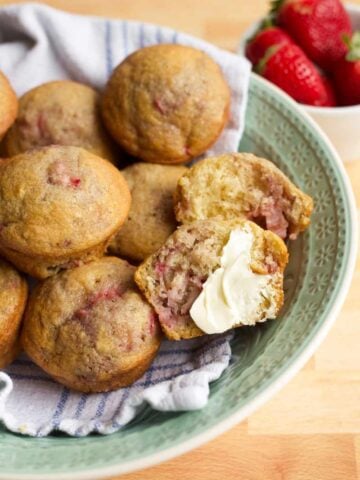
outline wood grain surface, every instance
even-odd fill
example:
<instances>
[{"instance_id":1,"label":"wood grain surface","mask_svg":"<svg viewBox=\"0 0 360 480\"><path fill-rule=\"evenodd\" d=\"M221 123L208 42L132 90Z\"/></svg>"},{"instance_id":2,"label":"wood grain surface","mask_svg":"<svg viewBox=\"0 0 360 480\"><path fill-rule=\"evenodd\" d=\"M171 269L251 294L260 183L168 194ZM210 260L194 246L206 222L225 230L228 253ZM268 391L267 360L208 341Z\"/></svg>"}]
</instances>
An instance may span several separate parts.
<instances>
[{"instance_id":1,"label":"wood grain surface","mask_svg":"<svg viewBox=\"0 0 360 480\"><path fill-rule=\"evenodd\" d=\"M314 356L294 379L276 396L245 421L211 442L183 456L146 470L122 476L120 480L175 480L179 479L204 480L225 480L229 479L250 480L351 480L360 479L360 307L360 262L358 258L356 271L347 300L337 321L327 338ZM147 21L170 26L200 37L230 50L235 50L242 33L250 23L267 11L268 2L263 0L134 0L53 0L45 3L72 12ZM360 164L360 160L346 165L360 208ZM0 4L17 3L0 0ZM360 0L351 1L360 4Z\"/></svg>"}]
</instances>

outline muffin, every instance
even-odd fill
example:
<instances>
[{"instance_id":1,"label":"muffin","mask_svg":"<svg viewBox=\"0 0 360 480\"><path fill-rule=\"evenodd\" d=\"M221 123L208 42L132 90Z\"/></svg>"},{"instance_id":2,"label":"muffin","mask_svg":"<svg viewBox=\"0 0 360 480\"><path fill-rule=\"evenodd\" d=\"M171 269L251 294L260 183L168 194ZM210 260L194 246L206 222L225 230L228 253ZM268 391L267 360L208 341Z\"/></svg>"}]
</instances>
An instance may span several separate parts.
<instances>
[{"instance_id":1,"label":"muffin","mask_svg":"<svg viewBox=\"0 0 360 480\"><path fill-rule=\"evenodd\" d=\"M309 226L313 205L312 199L293 184L272 162L248 153L233 153L205 159L199 162L186 172L179 180L175 195L175 208L177 220L182 223L188 223L198 220L211 218L230 219L237 217L252 220L264 228L272 231L284 239L288 237L294 239Z\"/></svg>"},{"instance_id":2,"label":"muffin","mask_svg":"<svg viewBox=\"0 0 360 480\"><path fill-rule=\"evenodd\" d=\"M129 186L132 198L131 206L128 218L118 233L111 242L109 248L111 253L137 261L141 261L161 247L171 233L175 230L177 225L174 213L173 195L179 178L187 169L181 166L159 165L154 165L146 163L137 163L125 168L122 172Z\"/></svg>"},{"instance_id":3,"label":"muffin","mask_svg":"<svg viewBox=\"0 0 360 480\"><path fill-rule=\"evenodd\" d=\"M92 260L103 255L110 239L126 219L130 206L130 194L127 184L120 172L108 162L82 149L75 147L52 146L32 150L0 162L0 189L2 200L0 204L0 253L21 270L39 279L43 279L60 271Z\"/></svg>"},{"instance_id":4,"label":"muffin","mask_svg":"<svg viewBox=\"0 0 360 480\"><path fill-rule=\"evenodd\" d=\"M99 107L99 94L89 86L75 82L63 80L46 83L27 92L19 99L19 112L17 120L7 134L4 143L4 152L9 156L14 156L36 147L52 145L75 146L81 147L103 158L115 163L116 155L113 142L103 127Z\"/></svg>"},{"instance_id":5,"label":"muffin","mask_svg":"<svg viewBox=\"0 0 360 480\"><path fill-rule=\"evenodd\" d=\"M18 340L20 325L27 298L27 285L25 281L13 267L5 261L0 259L0 368L4 368L8 364L15 358L19 350L19 344Z\"/></svg>"},{"instance_id":6,"label":"muffin","mask_svg":"<svg viewBox=\"0 0 360 480\"><path fill-rule=\"evenodd\" d=\"M270 231L266 231L252 222L239 219L231 220L204 220L181 226L171 235L163 247L145 261L136 271L135 280L139 287L158 313L161 326L167 337L171 340L187 339L207 334L221 333L235 327L254 324L276 317L283 303L283 273L288 260L287 248L282 240Z\"/></svg>"},{"instance_id":7,"label":"muffin","mask_svg":"<svg viewBox=\"0 0 360 480\"><path fill-rule=\"evenodd\" d=\"M230 91L219 67L210 57L201 51L190 47L171 44L161 44L140 49L125 59L114 71L106 87L102 97L102 114L107 128L113 137L128 153L145 161L153 163L175 164L185 162L205 152L218 138L229 117Z\"/></svg>"},{"instance_id":8,"label":"muffin","mask_svg":"<svg viewBox=\"0 0 360 480\"><path fill-rule=\"evenodd\" d=\"M161 333L155 312L140 294L133 280L135 268L119 258L105 257L101 259L50 278L39 285L31 295L25 317L21 340L23 348L33 361L55 379L69 388L83 392L105 392L129 385L142 376L155 357L161 342ZM46 322L42 321L46 315Z\"/></svg>"},{"instance_id":9,"label":"muffin","mask_svg":"<svg viewBox=\"0 0 360 480\"><path fill-rule=\"evenodd\" d=\"M0 141L6 132L14 122L17 114L18 108L18 101L15 93L10 84L8 80L0 70Z\"/></svg>"}]
</instances>

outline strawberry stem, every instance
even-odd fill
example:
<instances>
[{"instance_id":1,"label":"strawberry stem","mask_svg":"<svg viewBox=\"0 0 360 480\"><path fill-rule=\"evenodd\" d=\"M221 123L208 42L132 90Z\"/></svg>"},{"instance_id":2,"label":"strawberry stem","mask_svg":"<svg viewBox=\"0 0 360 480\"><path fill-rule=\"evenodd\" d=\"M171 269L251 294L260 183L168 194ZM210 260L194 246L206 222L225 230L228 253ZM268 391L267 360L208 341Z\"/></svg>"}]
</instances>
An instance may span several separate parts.
<instances>
[{"instance_id":1,"label":"strawberry stem","mask_svg":"<svg viewBox=\"0 0 360 480\"><path fill-rule=\"evenodd\" d=\"M270 14L271 14L273 18L275 18L282 6L285 1L286 0L271 0L270 7Z\"/></svg>"},{"instance_id":2,"label":"strawberry stem","mask_svg":"<svg viewBox=\"0 0 360 480\"><path fill-rule=\"evenodd\" d=\"M261 30L265 30L267 28L273 27L274 25L274 23L272 17L269 15L264 18L265 19L261 22L260 29Z\"/></svg>"}]
</instances>

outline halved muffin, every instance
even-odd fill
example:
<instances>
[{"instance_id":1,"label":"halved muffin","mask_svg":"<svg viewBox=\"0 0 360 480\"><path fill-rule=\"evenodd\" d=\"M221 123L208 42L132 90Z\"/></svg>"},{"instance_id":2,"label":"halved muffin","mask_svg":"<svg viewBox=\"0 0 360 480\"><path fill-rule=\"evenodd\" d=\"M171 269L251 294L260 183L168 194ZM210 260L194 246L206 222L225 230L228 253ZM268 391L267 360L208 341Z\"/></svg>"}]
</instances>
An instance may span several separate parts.
<instances>
[{"instance_id":1,"label":"halved muffin","mask_svg":"<svg viewBox=\"0 0 360 480\"><path fill-rule=\"evenodd\" d=\"M239 219L232 220L204 220L181 226L171 235L163 246L136 270L135 281L158 314L161 326L168 339L176 340L196 337L204 334L220 333L238 326L255 324L276 317L283 303L283 273L288 260L288 253L284 242L276 235L269 231L264 230L252 222Z\"/></svg>"},{"instance_id":2,"label":"halved muffin","mask_svg":"<svg viewBox=\"0 0 360 480\"><path fill-rule=\"evenodd\" d=\"M272 231L284 239L288 237L294 239L309 226L313 205L312 198L298 188L270 161L248 153L233 153L205 159L197 163L180 178L175 195L175 210L177 220L182 223L211 218L230 219L238 217L254 221L262 227Z\"/></svg>"}]
</instances>

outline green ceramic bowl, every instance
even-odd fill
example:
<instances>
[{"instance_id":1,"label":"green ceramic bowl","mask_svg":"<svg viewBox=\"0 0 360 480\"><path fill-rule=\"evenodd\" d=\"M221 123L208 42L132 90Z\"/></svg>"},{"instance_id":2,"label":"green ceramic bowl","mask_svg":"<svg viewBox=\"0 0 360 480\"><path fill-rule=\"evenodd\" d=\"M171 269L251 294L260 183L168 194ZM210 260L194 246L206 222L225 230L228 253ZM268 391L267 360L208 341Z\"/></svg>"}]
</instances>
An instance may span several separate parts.
<instances>
[{"instance_id":1,"label":"green ceramic bowl","mask_svg":"<svg viewBox=\"0 0 360 480\"><path fill-rule=\"evenodd\" d=\"M286 302L280 318L258 327L238 330L232 346L234 355L230 366L219 380L212 384L208 406L201 411L172 414L165 414L148 410L122 431L106 437L95 435L84 438L71 438L61 435L38 439L18 436L0 429L0 479L69 479L74 480L100 478L149 466L187 451L213 438L243 419L269 398L295 374L312 354L326 334L339 311L350 283L356 256L356 212L350 186L341 163L328 140L310 118L304 115L293 101L279 90L260 78L253 76L251 80L249 104L246 119L246 129L239 150L251 151L271 159L304 190L315 198L315 208L310 229L290 246L291 258L286 275Z\"/></svg>"}]
</instances>

